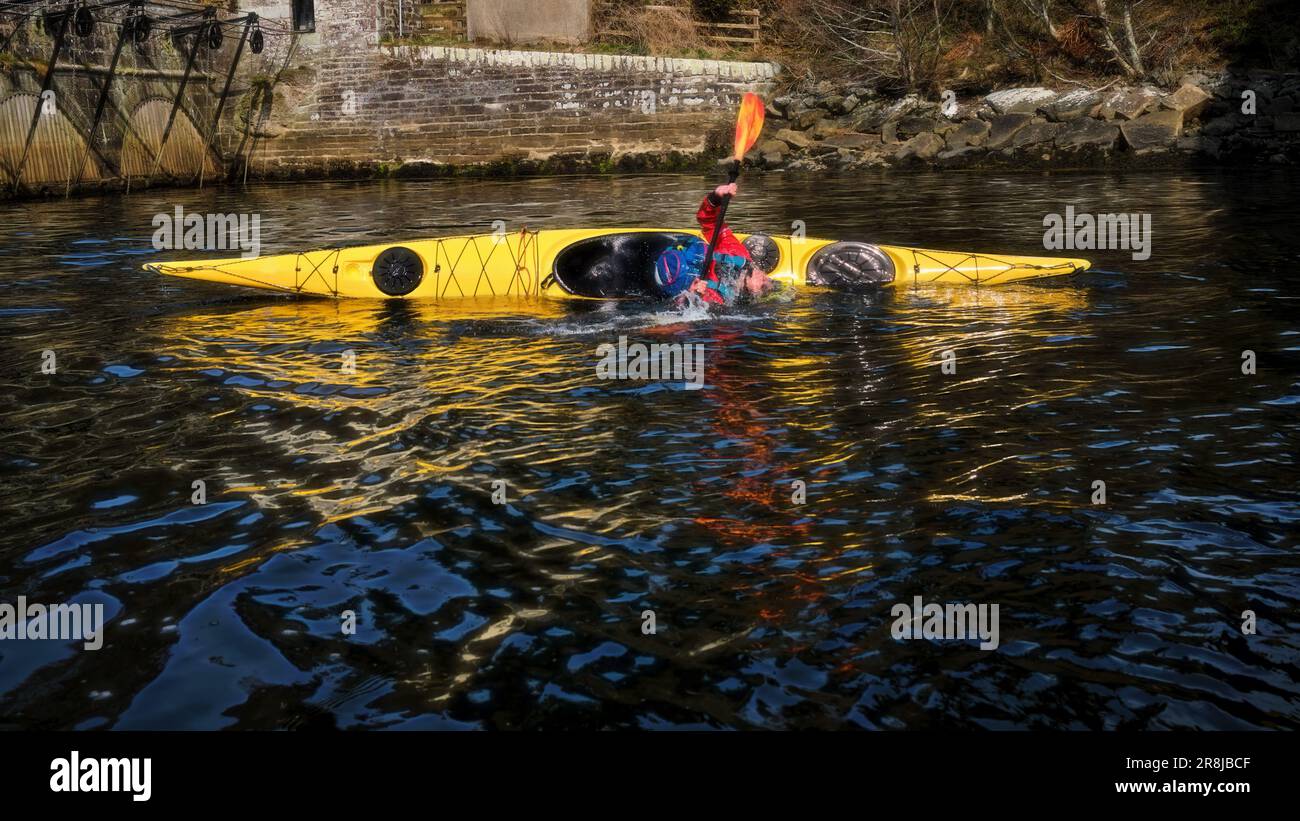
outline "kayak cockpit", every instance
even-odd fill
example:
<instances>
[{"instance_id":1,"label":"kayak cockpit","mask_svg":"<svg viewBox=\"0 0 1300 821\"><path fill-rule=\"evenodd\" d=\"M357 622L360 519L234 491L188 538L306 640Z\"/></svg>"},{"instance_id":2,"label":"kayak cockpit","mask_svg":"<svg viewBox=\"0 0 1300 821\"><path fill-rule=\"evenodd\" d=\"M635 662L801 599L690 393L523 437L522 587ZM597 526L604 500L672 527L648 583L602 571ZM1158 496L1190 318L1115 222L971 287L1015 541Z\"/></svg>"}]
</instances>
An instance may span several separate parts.
<instances>
[{"instance_id":1,"label":"kayak cockpit","mask_svg":"<svg viewBox=\"0 0 1300 821\"><path fill-rule=\"evenodd\" d=\"M566 292L573 295L592 298L652 297L660 293L654 274L656 259L666 250L699 241L699 235L681 232L647 232L611 233L583 239L567 246L556 255L552 269L556 283Z\"/></svg>"}]
</instances>

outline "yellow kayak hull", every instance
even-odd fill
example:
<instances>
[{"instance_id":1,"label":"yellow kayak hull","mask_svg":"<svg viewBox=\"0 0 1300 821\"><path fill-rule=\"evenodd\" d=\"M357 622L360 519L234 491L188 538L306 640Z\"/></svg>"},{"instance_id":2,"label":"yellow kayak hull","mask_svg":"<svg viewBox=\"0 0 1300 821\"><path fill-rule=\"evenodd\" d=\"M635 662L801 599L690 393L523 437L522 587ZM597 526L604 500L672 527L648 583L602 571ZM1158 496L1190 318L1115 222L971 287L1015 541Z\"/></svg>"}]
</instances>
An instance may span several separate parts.
<instances>
[{"instance_id":1,"label":"yellow kayak hull","mask_svg":"<svg viewBox=\"0 0 1300 821\"><path fill-rule=\"evenodd\" d=\"M557 255L575 243L603 236L670 232L700 236L699 230L606 228L523 231L513 233L469 235L260 257L148 263L143 269L163 275L286 293L340 298L440 300L479 297L529 298L542 296L569 299L589 298L568 291L551 275ZM876 245L894 264L893 288L926 285L993 285L1072 274L1089 268L1088 260L1050 257L983 254ZM784 236L770 236L781 256L771 276L795 285L807 285L809 265L817 253L838 241ZM422 262L423 273L418 285L398 298L380 289L371 273L381 253L404 248ZM737 234L742 241L749 235Z\"/></svg>"}]
</instances>

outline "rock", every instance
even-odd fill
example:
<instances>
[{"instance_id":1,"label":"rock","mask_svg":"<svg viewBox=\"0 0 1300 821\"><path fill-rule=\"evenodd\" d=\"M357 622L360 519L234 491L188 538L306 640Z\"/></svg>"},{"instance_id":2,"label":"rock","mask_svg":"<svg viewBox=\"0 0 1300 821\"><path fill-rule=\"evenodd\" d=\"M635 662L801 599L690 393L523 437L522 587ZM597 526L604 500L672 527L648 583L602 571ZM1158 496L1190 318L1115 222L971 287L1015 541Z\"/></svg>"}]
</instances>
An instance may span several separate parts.
<instances>
[{"instance_id":1,"label":"rock","mask_svg":"<svg viewBox=\"0 0 1300 821\"><path fill-rule=\"evenodd\" d=\"M944 140L934 133L921 133L901 145L895 155L895 159L900 162L912 159L927 160L935 158L944 148Z\"/></svg>"},{"instance_id":2,"label":"rock","mask_svg":"<svg viewBox=\"0 0 1300 821\"><path fill-rule=\"evenodd\" d=\"M1057 93L1045 88L1037 87L1029 88L1016 88L995 92L986 96L985 100L996 114L1025 113L1031 114L1057 98Z\"/></svg>"},{"instance_id":3,"label":"rock","mask_svg":"<svg viewBox=\"0 0 1300 821\"><path fill-rule=\"evenodd\" d=\"M951 131L946 136L946 143L950 152L966 147L983 145L990 132L991 126L983 120L976 119L964 122Z\"/></svg>"},{"instance_id":4,"label":"rock","mask_svg":"<svg viewBox=\"0 0 1300 821\"><path fill-rule=\"evenodd\" d=\"M1229 79L1228 72L1218 71L1210 73L1199 71L1195 71L1182 76L1179 81L1179 85L1191 85L1209 91L1213 96L1222 94Z\"/></svg>"},{"instance_id":5,"label":"rock","mask_svg":"<svg viewBox=\"0 0 1300 821\"><path fill-rule=\"evenodd\" d=\"M1095 91L1088 89L1080 89L1063 95L1046 105L1041 107L1040 111L1052 122L1066 122L1076 120L1088 116L1092 110L1101 104L1101 95Z\"/></svg>"},{"instance_id":6,"label":"rock","mask_svg":"<svg viewBox=\"0 0 1300 821\"><path fill-rule=\"evenodd\" d=\"M985 145L991 149L998 149L1008 145L1017 132L1035 119L1032 115L1021 113L999 115L990 122L990 129Z\"/></svg>"},{"instance_id":7,"label":"rock","mask_svg":"<svg viewBox=\"0 0 1300 821\"><path fill-rule=\"evenodd\" d=\"M1219 140L1200 136L1186 136L1179 139L1176 143L1176 147L1181 151L1204 154L1215 157L1219 155Z\"/></svg>"},{"instance_id":8,"label":"rock","mask_svg":"<svg viewBox=\"0 0 1300 821\"><path fill-rule=\"evenodd\" d=\"M822 119L826 117L826 112L819 109L809 109L799 113L791 118L791 123L794 128L800 130L808 130Z\"/></svg>"},{"instance_id":9,"label":"rock","mask_svg":"<svg viewBox=\"0 0 1300 821\"><path fill-rule=\"evenodd\" d=\"M1242 116L1234 113L1230 113L1204 123L1201 128L1201 134L1212 137L1223 137L1238 130L1243 127Z\"/></svg>"},{"instance_id":10,"label":"rock","mask_svg":"<svg viewBox=\"0 0 1300 821\"><path fill-rule=\"evenodd\" d=\"M775 98L768 104L768 108L775 111L778 116L784 117L790 110L791 105L794 101L793 97L789 95L783 95Z\"/></svg>"},{"instance_id":11,"label":"rock","mask_svg":"<svg viewBox=\"0 0 1300 821\"><path fill-rule=\"evenodd\" d=\"M891 144L898 142L897 125L897 121L887 121L881 128L881 139L883 143Z\"/></svg>"},{"instance_id":12,"label":"rock","mask_svg":"<svg viewBox=\"0 0 1300 821\"><path fill-rule=\"evenodd\" d=\"M825 165L817 159L805 156L795 159L786 166L787 170L794 171L821 171L825 170Z\"/></svg>"},{"instance_id":13,"label":"rock","mask_svg":"<svg viewBox=\"0 0 1300 821\"><path fill-rule=\"evenodd\" d=\"M1181 112L1183 123L1198 119L1212 101L1212 96L1196 86L1184 84L1176 91L1163 98L1160 103L1161 107L1165 109Z\"/></svg>"},{"instance_id":14,"label":"rock","mask_svg":"<svg viewBox=\"0 0 1300 821\"><path fill-rule=\"evenodd\" d=\"M758 150L765 158L770 154L774 154L779 157L783 157L791 152L790 145L783 141L778 139L768 139L759 144Z\"/></svg>"},{"instance_id":15,"label":"rock","mask_svg":"<svg viewBox=\"0 0 1300 821\"><path fill-rule=\"evenodd\" d=\"M1288 133L1300 131L1300 113L1289 112L1277 115L1274 119L1274 130Z\"/></svg>"},{"instance_id":16,"label":"rock","mask_svg":"<svg viewBox=\"0 0 1300 821\"><path fill-rule=\"evenodd\" d=\"M910 94L890 104L875 100L861 103L854 113L854 126L858 131L878 132L888 120L899 120L910 116L935 118L940 108L936 103L924 101L916 94Z\"/></svg>"},{"instance_id":17,"label":"rock","mask_svg":"<svg viewBox=\"0 0 1300 821\"><path fill-rule=\"evenodd\" d=\"M1137 153L1146 153L1172 145L1182 133L1182 113L1178 111L1165 110L1143 115L1136 119L1123 123L1120 127L1125 143Z\"/></svg>"},{"instance_id":18,"label":"rock","mask_svg":"<svg viewBox=\"0 0 1300 821\"><path fill-rule=\"evenodd\" d=\"M1236 106L1240 106L1242 99L1242 95L1246 90L1254 93L1258 105L1262 108L1264 103L1270 102L1274 96L1274 91L1269 85L1248 81L1244 81L1237 78L1225 96Z\"/></svg>"},{"instance_id":19,"label":"rock","mask_svg":"<svg viewBox=\"0 0 1300 821\"><path fill-rule=\"evenodd\" d=\"M915 116L907 116L896 120L896 132L898 137L905 140L923 133L934 131L937 125L935 120L927 117Z\"/></svg>"},{"instance_id":20,"label":"rock","mask_svg":"<svg viewBox=\"0 0 1300 821\"><path fill-rule=\"evenodd\" d=\"M824 109L830 113L836 115L844 115L849 113L857 107L860 101L858 97L851 95L845 96L837 94L822 99L818 107Z\"/></svg>"},{"instance_id":21,"label":"rock","mask_svg":"<svg viewBox=\"0 0 1300 821\"><path fill-rule=\"evenodd\" d=\"M781 129L776 134L774 138L796 148L806 148L813 143L812 138L805 134L791 129Z\"/></svg>"},{"instance_id":22,"label":"rock","mask_svg":"<svg viewBox=\"0 0 1300 821\"><path fill-rule=\"evenodd\" d=\"M1010 145L1015 148L1020 148L1036 146L1043 143L1051 143L1057 133L1061 128L1063 124L1038 120L1029 123L1015 133L1011 140Z\"/></svg>"},{"instance_id":23,"label":"rock","mask_svg":"<svg viewBox=\"0 0 1300 821\"><path fill-rule=\"evenodd\" d=\"M871 135L856 133L845 133L828 137L824 144L843 149L861 150L871 145L878 145L880 141Z\"/></svg>"},{"instance_id":24,"label":"rock","mask_svg":"<svg viewBox=\"0 0 1300 821\"><path fill-rule=\"evenodd\" d=\"M960 122L974 118L988 119L996 115L993 110L982 98L977 100L958 104L956 111L950 119Z\"/></svg>"},{"instance_id":25,"label":"rock","mask_svg":"<svg viewBox=\"0 0 1300 821\"><path fill-rule=\"evenodd\" d=\"M918 95L914 94L909 94L891 104L887 112L892 119L910 115L921 115L933 113L939 108L936 104L927 102Z\"/></svg>"},{"instance_id":26,"label":"rock","mask_svg":"<svg viewBox=\"0 0 1300 821\"><path fill-rule=\"evenodd\" d=\"M943 151L936 156L936 162L942 167L956 167L970 165L973 158L983 156L985 152L982 148L973 146L959 148Z\"/></svg>"},{"instance_id":27,"label":"rock","mask_svg":"<svg viewBox=\"0 0 1300 821\"><path fill-rule=\"evenodd\" d=\"M1086 147L1094 147L1107 150L1112 149L1119 136L1119 129L1114 125L1103 121L1090 118L1084 118L1065 125L1055 138L1056 147L1064 149L1078 149Z\"/></svg>"},{"instance_id":28,"label":"rock","mask_svg":"<svg viewBox=\"0 0 1300 821\"><path fill-rule=\"evenodd\" d=\"M836 159L841 167L846 168L850 168L858 166L862 160L861 154L855 151L842 148L837 153Z\"/></svg>"},{"instance_id":29,"label":"rock","mask_svg":"<svg viewBox=\"0 0 1300 821\"><path fill-rule=\"evenodd\" d=\"M1120 89L1103 98L1098 114L1104 119L1113 119L1132 120L1155 108L1161 97L1159 90L1149 87L1143 87L1134 89Z\"/></svg>"},{"instance_id":30,"label":"rock","mask_svg":"<svg viewBox=\"0 0 1300 821\"><path fill-rule=\"evenodd\" d=\"M853 113L852 126L855 130L870 133L879 133L882 126L888 119L887 108L877 101L868 101L860 104Z\"/></svg>"},{"instance_id":31,"label":"rock","mask_svg":"<svg viewBox=\"0 0 1300 821\"><path fill-rule=\"evenodd\" d=\"M761 158L765 168L771 168L778 167L782 164L785 155L774 153L762 153Z\"/></svg>"},{"instance_id":32,"label":"rock","mask_svg":"<svg viewBox=\"0 0 1300 821\"><path fill-rule=\"evenodd\" d=\"M823 139L838 133L842 133L845 129L840 126L836 121L828 119L821 119L807 132L817 139Z\"/></svg>"}]
</instances>

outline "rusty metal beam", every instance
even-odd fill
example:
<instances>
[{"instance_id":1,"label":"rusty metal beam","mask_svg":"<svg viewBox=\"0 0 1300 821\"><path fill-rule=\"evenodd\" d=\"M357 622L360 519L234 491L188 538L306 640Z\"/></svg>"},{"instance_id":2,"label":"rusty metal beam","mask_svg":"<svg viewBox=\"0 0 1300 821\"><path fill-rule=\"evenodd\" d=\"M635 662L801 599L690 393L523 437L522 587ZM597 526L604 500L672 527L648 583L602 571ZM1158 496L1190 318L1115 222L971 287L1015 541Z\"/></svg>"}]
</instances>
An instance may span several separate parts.
<instances>
[{"instance_id":1,"label":"rusty metal beam","mask_svg":"<svg viewBox=\"0 0 1300 821\"><path fill-rule=\"evenodd\" d=\"M181 106L185 89L192 71L201 44L203 40L202 32L195 32L193 43L187 61L185 70L176 93L166 126L160 141L154 163L149 175L151 181L156 173L161 161L165 147L168 141L175 121L176 115ZM210 17L215 15L208 13Z\"/></svg>"},{"instance_id":2,"label":"rusty metal beam","mask_svg":"<svg viewBox=\"0 0 1300 821\"><path fill-rule=\"evenodd\" d=\"M245 24L237 47L228 70L227 75L206 140L214 149L219 161L223 160L216 142L216 135L219 128L219 124L235 73L251 30L259 18L255 13L249 13L245 19ZM202 188L204 171L206 166L206 156L200 160L199 185Z\"/></svg>"},{"instance_id":3,"label":"rusty metal beam","mask_svg":"<svg viewBox=\"0 0 1300 821\"><path fill-rule=\"evenodd\" d=\"M87 146L81 161L77 166L75 180L71 176L65 191L65 197L69 195L73 187L81 182L85 165L92 150L96 130L100 124L111 89L119 59L124 45L127 39L132 36L132 28L124 24L120 26L119 36L110 63L107 76L100 91L92 121L86 136Z\"/></svg>"}]
</instances>

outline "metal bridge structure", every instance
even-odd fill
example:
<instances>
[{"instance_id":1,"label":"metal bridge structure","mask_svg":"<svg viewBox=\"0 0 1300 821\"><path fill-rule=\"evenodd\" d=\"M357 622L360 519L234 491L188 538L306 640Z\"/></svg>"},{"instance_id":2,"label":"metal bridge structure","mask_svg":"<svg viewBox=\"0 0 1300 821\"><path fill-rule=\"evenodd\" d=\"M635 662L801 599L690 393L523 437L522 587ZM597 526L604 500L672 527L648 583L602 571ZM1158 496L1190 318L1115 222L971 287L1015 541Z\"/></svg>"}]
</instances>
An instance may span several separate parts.
<instances>
[{"instance_id":1,"label":"metal bridge structure","mask_svg":"<svg viewBox=\"0 0 1300 821\"><path fill-rule=\"evenodd\" d=\"M0 180L5 196L68 194L75 190L145 186L160 182L199 184L237 172L254 142L254 109L269 106L269 87L236 81L242 59L263 52L267 36L256 13L231 13L210 5L173 0L28 0L0 3ZM244 100L243 117L229 117L232 100Z\"/></svg>"}]
</instances>

